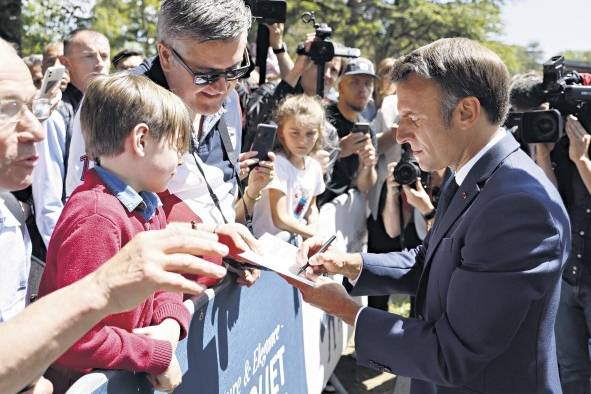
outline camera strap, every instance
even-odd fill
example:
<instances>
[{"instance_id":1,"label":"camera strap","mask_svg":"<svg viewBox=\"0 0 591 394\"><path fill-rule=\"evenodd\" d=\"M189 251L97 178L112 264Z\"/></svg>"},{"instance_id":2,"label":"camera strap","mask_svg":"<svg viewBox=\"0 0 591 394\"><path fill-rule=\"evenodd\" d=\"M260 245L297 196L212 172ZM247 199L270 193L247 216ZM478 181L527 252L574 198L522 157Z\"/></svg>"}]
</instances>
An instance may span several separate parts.
<instances>
[{"instance_id":1,"label":"camera strap","mask_svg":"<svg viewBox=\"0 0 591 394\"><path fill-rule=\"evenodd\" d=\"M229 159L234 179L238 188L238 197L242 200L245 216L245 225L252 234L252 216L249 212L245 202L244 201L244 192L239 178L237 169L238 161L238 157L231 141L225 120L221 117L217 125L218 130L222 144L222 148L225 154ZM222 210L218 196L216 195L208 181L204 171L196 154L197 143L193 137L192 142L192 155L196 165L205 183L211 198L216 208L220 213L224 222L225 223L229 223Z\"/></svg>"}]
</instances>

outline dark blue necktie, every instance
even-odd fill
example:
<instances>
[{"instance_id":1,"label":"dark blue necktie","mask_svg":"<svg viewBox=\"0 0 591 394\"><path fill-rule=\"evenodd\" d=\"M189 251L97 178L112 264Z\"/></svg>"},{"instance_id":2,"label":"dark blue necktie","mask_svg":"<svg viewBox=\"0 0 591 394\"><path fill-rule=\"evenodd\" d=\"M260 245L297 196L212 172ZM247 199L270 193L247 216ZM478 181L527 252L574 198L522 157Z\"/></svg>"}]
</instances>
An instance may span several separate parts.
<instances>
[{"instance_id":1,"label":"dark blue necktie","mask_svg":"<svg viewBox=\"0 0 591 394\"><path fill-rule=\"evenodd\" d=\"M437 209L440 213L439 218L443 215L449 206L453 197L457 191L459 187L455 179L455 176L451 176L443 189L439 200Z\"/></svg>"}]
</instances>

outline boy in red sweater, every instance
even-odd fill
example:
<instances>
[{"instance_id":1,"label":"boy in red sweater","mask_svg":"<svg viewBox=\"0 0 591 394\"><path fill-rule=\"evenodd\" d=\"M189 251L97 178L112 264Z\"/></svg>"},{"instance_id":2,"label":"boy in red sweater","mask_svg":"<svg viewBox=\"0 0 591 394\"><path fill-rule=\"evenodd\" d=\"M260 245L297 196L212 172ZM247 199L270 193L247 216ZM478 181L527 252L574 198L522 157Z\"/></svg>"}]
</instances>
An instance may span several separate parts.
<instances>
[{"instance_id":1,"label":"boy in red sweater","mask_svg":"<svg viewBox=\"0 0 591 394\"><path fill-rule=\"evenodd\" d=\"M46 267L41 281L39 294L44 295L75 282L96 269L114 255L139 232L166 227L166 220L156 193L164 191L180 162L180 157L190 146L191 123L187 108L177 96L141 76L117 75L109 77L97 77L89 84L80 111L81 124L87 152L98 165L86 173L84 183L75 190L65 206L53 233L48 249ZM48 374L58 392L66 388L83 373L96 369L119 369L149 373L148 378L157 390L170 391L180 384L182 373L174 352L178 340L186 335L191 316L182 303L182 295L168 292L157 292L135 309L105 318L69 349L54 365Z\"/></svg>"}]
</instances>

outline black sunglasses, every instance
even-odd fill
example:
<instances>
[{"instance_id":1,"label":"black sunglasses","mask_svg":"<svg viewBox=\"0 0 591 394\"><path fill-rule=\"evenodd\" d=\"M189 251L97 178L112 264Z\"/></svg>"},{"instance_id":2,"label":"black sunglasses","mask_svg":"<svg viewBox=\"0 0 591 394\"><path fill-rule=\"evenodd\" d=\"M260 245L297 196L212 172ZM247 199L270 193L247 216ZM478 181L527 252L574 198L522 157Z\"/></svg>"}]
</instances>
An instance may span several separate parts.
<instances>
[{"instance_id":1,"label":"black sunglasses","mask_svg":"<svg viewBox=\"0 0 591 394\"><path fill-rule=\"evenodd\" d=\"M231 81L239 79L247 74L251 66L249 55L247 50L245 49L241 66L231 70L225 71L216 71L205 73L196 73L189 67L178 53L170 46L165 44L165 45L179 62L192 76L194 84L200 86L208 85L223 77L227 81Z\"/></svg>"}]
</instances>

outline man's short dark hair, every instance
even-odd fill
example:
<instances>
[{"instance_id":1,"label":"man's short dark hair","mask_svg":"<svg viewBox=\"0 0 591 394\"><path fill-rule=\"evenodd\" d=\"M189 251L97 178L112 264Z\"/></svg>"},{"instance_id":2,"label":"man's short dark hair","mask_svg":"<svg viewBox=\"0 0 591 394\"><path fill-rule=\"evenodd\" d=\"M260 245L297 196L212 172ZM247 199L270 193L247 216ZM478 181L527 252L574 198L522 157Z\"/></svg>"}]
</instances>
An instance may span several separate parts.
<instances>
[{"instance_id":1,"label":"man's short dark hair","mask_svg":"<svg viewBox=\"0 0 591 394\"><path fill-rule=\"evenodd\" d=\"M158 16L158 37L161 41L168 42L173 39L191 39L200 42L235 39L247 33L252 23L252 17L250 9L243 0L163 0Z\"/></svg>"},{"instance_id":2,"label":"man's short dark hair","mask_svg":"<svg viewBox=\"0 0 591 394\"><path fill-rule=\"evenodd\" d=\"M510 102L512 107L517 110L531 110L540 107L546 100L542 81L542 77L537 73L531 72L514 76L511 84L510 95Z\"/></svg>"},{"instance_id":3,"label":"man's short dark hair","mask_svg":"<svg viewBox=\"0 0 591 394\"><path fill-rule=\"evenodd\" d=\"M452 113L458 102L461 98L473 96L477 98L491 123L500 125L504 120L509 108L509 74L505 65L496 53L474 41L464 38L444 38L436 41L413 51L409 54L397 59L392 76L395 82L404 80L413 74L419 77L435 81L443 89L442 106L442 112L446 125L450 124Z\"/></svg>"},{"instance_id":4,"label":"man's short dark hair","mask_svg":"<svg viewBox=\"0 0 591 394\"><path fill-rule=\"evenodd\" d=\"M80 28L72 31L65 37L64 36L63 42L64 50L63 48L64 55L68 56L72 42L74 42L76 37L80 34L83 33L95 34L107 38L103 34L97 31L89 29L84 28Z\"/></svg>"},{"instance_id":5,"label":"man's short dark hair","mask_svg":"<svg viewBox=\"0 0 591 394\"><path fill-rule=\"evenodd\" d=\"M143 55L141 52L129 49L123 49L121 50L115 54L112 60L112 65L116 68L120 62L121 62L130 57L137 56L143 57Z\"/></svg>"}]
</instances>

